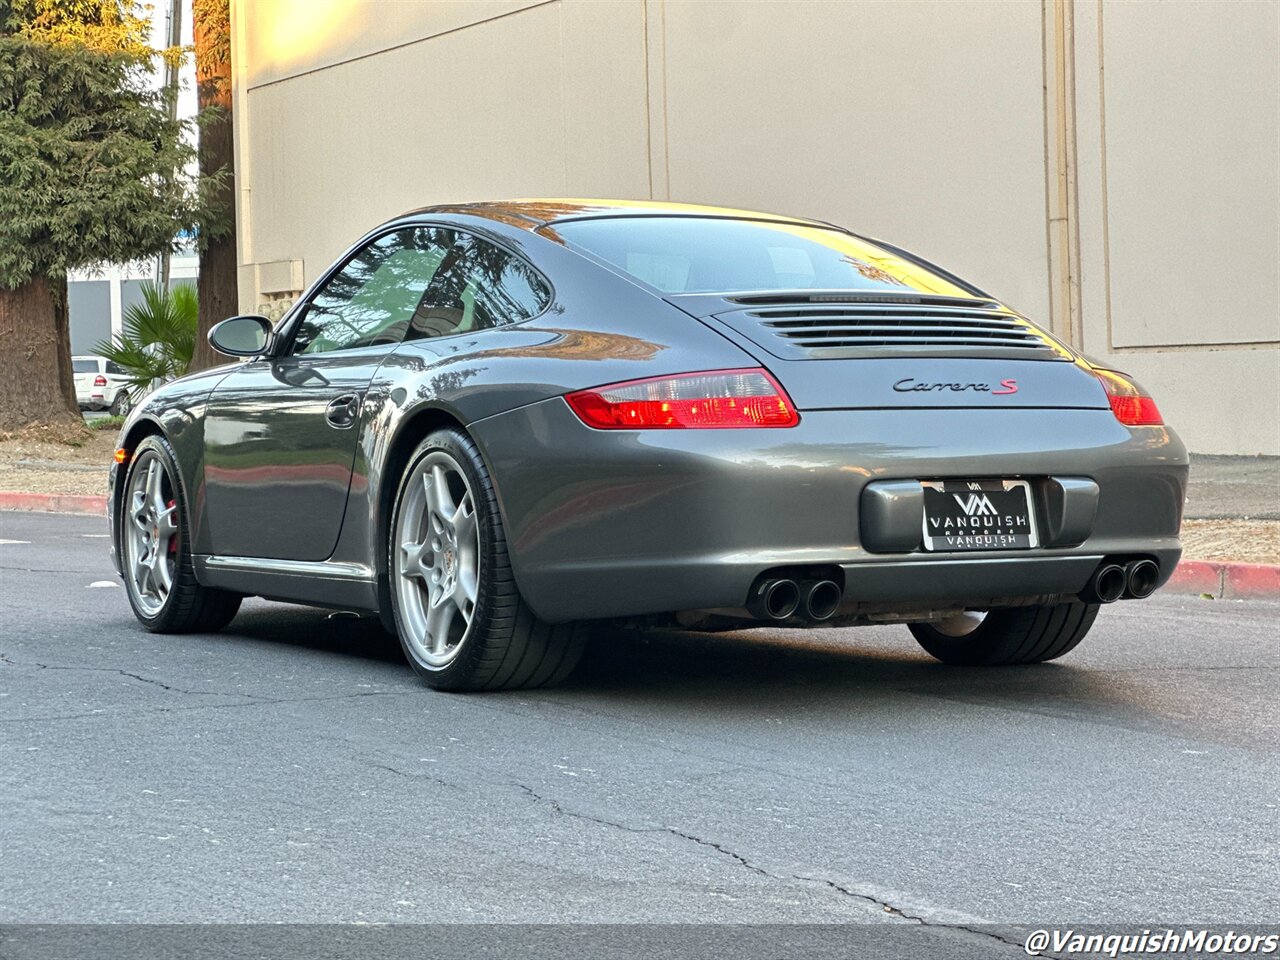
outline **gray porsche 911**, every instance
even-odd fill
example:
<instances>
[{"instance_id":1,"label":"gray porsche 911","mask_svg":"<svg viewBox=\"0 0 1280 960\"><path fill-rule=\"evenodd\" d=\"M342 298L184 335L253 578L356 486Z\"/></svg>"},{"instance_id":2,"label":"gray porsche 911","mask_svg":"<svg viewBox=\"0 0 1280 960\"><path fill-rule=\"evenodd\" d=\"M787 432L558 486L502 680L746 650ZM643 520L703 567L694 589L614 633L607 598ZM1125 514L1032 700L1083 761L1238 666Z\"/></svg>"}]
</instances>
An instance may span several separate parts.
<instances>
[{"instance_id":1,"label":"gray porsche 911","mask_svg":"<svg viewBox=\"0 0 1280 960\"><path fill-rule=\"evenodd\" d=\"M131 414L120 435L109 495L113 555L137 619L153 632L212 631L228 625L246 595L377 613L399 637L408 661L435 688L469 690L538 686L565 678L582 654L585 624L607 620L702 629L904 623L930 655L952 664L1024 664L1062 657L1087 634L1102 603L1150 596L1176 566L1188 455L1149 397L1128 375L1098 367L983 290L908 252L821 222L735 210L650 202L535 200L432 207L412 212L373 229L325 271L276 325L254 315L225 319L209 335L219 352L247 360L194 374L157 389Z\"/></svg>"}]
</instances>

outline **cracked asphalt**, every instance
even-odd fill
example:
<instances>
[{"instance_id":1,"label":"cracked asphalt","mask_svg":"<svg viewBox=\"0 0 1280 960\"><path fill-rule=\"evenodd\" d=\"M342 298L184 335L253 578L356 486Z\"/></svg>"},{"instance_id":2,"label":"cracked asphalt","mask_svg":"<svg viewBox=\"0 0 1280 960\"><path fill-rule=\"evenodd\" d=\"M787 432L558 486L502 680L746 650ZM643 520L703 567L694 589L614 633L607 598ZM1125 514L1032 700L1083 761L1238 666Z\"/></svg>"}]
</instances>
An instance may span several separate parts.
<instances>
[{"instance_id":1,"label":"cracked asphalt","mask_svg":"<svg viewBox=\"0 0 1280 960\"><path fill-rule=\"evenodd\" d=\"M0 922L311 922L909 923L933 926L1001 946L990 924L1277 922L1280 918L1280 605L1165 597L1111 606L1079 649L1057 664L1009 669L955 669L933 663L901 628L598 637L580 677L560 690L480 695L440 695L420 685L375 620L250 600L227 631L211 636L152 636L136 626L108 559L101 519L0 513L0 730Z\"/></svg>"}]
</instances>

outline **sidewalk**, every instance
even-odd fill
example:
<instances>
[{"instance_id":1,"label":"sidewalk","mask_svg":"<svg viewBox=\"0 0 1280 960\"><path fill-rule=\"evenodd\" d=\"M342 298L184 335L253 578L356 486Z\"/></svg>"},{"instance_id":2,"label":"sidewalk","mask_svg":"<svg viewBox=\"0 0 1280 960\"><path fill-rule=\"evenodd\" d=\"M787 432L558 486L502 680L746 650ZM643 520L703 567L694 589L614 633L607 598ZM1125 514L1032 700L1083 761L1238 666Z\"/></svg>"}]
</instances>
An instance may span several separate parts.
<instances>
[{"instance_id":1,"label":"sidewalk","mask_svg":"<svg viewBox=\"0 0 1280 960\"><path fill-rule=\"evenodd\" d=\"M1192 455L1191 474L1182 534L1186 559L1280 564L1280 457L1247 457Z\"/></svg>"}]
</instances>

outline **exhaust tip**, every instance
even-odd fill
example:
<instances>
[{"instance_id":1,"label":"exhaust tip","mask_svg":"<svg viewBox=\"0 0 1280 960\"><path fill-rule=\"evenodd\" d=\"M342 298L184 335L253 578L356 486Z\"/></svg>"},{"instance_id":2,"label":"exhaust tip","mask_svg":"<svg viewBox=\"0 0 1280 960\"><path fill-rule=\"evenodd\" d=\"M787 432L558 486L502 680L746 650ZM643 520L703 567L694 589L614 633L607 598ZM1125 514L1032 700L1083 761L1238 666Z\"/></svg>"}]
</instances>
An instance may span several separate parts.
<instances>
[{"instance_id":1,"label":"exhaust tip","mask_svg":"<svg viewBox=\"0 0 1280 960\"><path fill-rule=\"evenodd\" d=\"M1116 601L1124 594L1127 584L1126 572L1123 568L1115 564L1108 564L1099 568L1092 579L1090 585L1091 600L1105 604Z\"/></svg>"},{"instance_id":2,"label":"exhaust tip","mask_svg":"<svg viewBox=\"0 0 1280 960\"><path fill-rule=\"evenodd\" d=\"M1126 580L1128 593L1132 598L1141 599L1148 597L1155 591L1159 578L1159 569L1156 563L1150 560L1139 560L1128 564L1126 568Z\"/></svg>"},{"instance_id":3,"label":"exhaust tip","mask_svg":"<svg viewBox=\"0 0 1280 960\"><path fill-rule=\"evenodd\" d=\"M799 588L795 581L788 579L780 579L766 582L762 587L760 595L762 609L766 616L775 620L783 620L793 615L799 607L800 599Z\"/></svg>"},{"instance_id":4,"label":"exhaust tip","mask_svg":"<svg viewBox=\"0 0 1280 960\"><path fill-rule=\"evenodd\" d=\"M842 592L840 588L835 582L828 580L814 582L809 588L805 600L805 608L807 617L812 620L819 621L826 620L833 616L837 609L842 598Z\"/></svg>"}]
</instances>

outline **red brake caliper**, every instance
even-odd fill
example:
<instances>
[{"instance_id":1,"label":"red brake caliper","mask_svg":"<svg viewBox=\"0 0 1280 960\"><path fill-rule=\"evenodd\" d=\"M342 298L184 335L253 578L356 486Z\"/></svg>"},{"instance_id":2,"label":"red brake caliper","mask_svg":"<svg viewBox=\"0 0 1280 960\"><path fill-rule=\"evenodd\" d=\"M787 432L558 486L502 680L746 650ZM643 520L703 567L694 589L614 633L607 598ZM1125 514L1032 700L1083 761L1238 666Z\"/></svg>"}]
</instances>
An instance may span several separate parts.
<instances>
[{"instance_id":1,"label":"red brake caliper","mask_svg":"<svg viewBox=\"0 0 1280 960\"><path fill-rule=\"evenodd\" d=\"M169 540L168 551L171 554L176 554L178 546L178 538L179 534L175 532L175 535ZM176 501L172 499L166 502L166 507L171 509L176 506Z\"/></svg>"}]
</instances>

